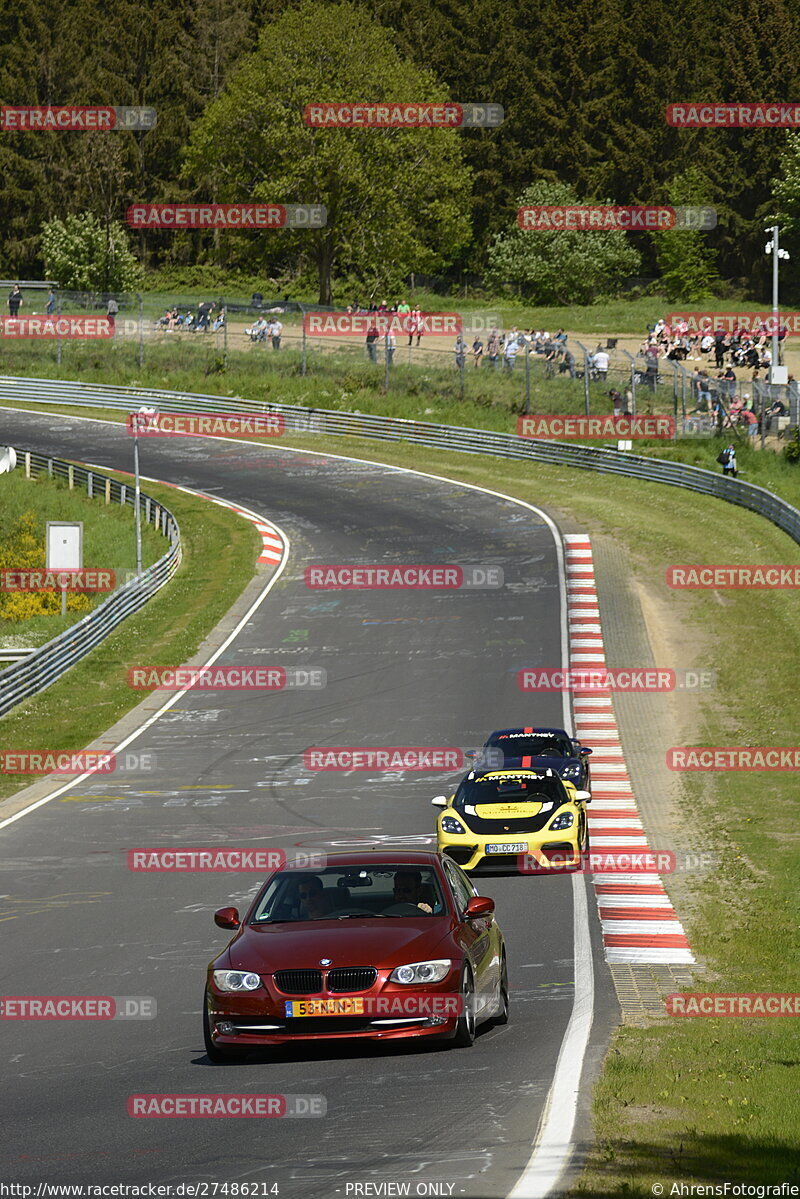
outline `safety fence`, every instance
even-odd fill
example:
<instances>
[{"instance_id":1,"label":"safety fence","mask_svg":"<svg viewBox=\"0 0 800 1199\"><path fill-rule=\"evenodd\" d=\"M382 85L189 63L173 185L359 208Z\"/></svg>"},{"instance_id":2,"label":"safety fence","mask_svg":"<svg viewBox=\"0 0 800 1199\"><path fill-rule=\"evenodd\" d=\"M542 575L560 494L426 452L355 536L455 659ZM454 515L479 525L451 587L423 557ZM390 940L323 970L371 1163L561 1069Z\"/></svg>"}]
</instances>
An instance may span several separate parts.
<instances>
[{"instance_id":1,"label":"safety fence","mask_svg":"<svg viewBox=\"0 0 800 1199\"><path fill-rule=\"evenodd\" d=\"M0 401L117 409L134 413L142 405L166 412L233 412L282 415L286 432L330 436L355 436L384 441L399 441L457 452L568 466L685 488L730 502L766 517L800 544L800 511L768 490L703 468L607 448L530 439L484 429L442 425L419 421L267 402L261 404L242 399L110 385L0 377Z\"/></svg>"},{"instance_id":2,"label":"safety fence","mask_svg":"<svg viewBox=\"0 0 800 1199\"><path fill-rule=\"evenodd\" d=\"M0 671L0 718L19 703L43 691L55 682L72 666L98 645L129 616L141 608L169 579L180 564L182 551L179 526L173 514L155 499L140 492L140 517L169 539L170 547L163 556L140 574L130 578L82 619L20 661ZM42 474L67 480L70 487L83 487L90 498L103 498L106 503L135 505L135 489L133 485L117 481L99 471L53 457L18 449L18 467L23 465L27 477Z\"/></svg>"}]
</instances>

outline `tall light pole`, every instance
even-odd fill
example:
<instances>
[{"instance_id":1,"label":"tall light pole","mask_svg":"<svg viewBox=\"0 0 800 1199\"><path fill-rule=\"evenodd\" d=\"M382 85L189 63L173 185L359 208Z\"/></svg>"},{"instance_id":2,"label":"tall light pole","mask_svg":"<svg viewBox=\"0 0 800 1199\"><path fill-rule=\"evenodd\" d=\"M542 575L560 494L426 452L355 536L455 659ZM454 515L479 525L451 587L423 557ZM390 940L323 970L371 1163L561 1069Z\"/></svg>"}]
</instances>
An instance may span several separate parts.
<instances>
[{"instance_id":1,"label":"tall light pole","mask_svg":"<svg viewBox=\"0 0 800 1199\"><path fill-rule=\"evenodd\" d=\"M144 424L155 415L156 410L142 405L136 413L132 414L132 421L134 436L134 466L135 488L135 527L136 549L136 571L137 579L142 573L142 550L141 527L140 498L139 440L139 421L144 418Z\"/></svg>"},{"instance_id":2,"label":"tall light pole","mask_svg":"<svg viewBox=\"0 0 800 1199\"><path fill-rule=\"evenodd\" d=\"M778 297L779 275L779 259L789 260L790 254L779 246L779 227L776 223L765 231L771 234L772 239L765 247L765 253L772 254L773 280L772 317L773 322L771 364L769 378L770 383L785 383L787 379L786 369L781 367L779 363L779 304Z\"/></svg>"}]
</instances>

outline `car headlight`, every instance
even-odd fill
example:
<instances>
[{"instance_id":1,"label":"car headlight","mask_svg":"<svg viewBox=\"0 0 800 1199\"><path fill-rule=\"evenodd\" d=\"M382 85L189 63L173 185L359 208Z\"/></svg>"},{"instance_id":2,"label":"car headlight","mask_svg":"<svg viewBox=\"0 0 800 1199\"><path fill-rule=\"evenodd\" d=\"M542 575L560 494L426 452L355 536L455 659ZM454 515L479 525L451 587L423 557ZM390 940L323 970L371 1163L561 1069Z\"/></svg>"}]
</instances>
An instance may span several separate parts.
<instances>
[{"instance_id":1,"label":"car headlight","mask_svg":"<svg viewBox=\"0 0 800 1199\"><path fill-rule=\"evenodd\" d=\"M440 982L445 978L452 968L452 961L448 959L438 959L399 966L392 971L388 981L396 982L405 985Z\"/></svg>"},{"instance_id":2,"label":"car headlight","mask_svg":"<svg viewBox=\"0 0 800 1199\"><path fill-rule=\"evenodd\" d=\"M563 768L561 772L562 777L570 779L580 777L583 771L581 765L577 764L572 764Z\"/></svg>"},{"instance_id":3,"label":"car headlight","mask_svg":"<svg viewBox=\"0 0 800 1199\"><path fill-rule=\"evenodd\" d=\"M444 815L441 821L441 828L443 832L450 834L462 834L467 832L458 819L451 815Z\"/></svg>"},{"instance_id":4,"label":"car headlight","mask_svg":"<svg viewBox=\"0 0 800 1199\"><path fill-rule=\"evenodd\" d=\"M570 812L566 812L557 816L549 826L551 831L563 830L571 827L574 822L574 815Z\"/></svg>"},{"instance_id":5,"label":"car headlight","mask_svg":"<svg viewBox=\"0 0 800 1199\"><path fill-rule=\"evenodd\" d=\"M225 992L231 992L254 991L261 986L261 980L258 974L246 971L228 970L214 970L213 975L214 983L218 990Z\"/></svg>"}]
</instances>

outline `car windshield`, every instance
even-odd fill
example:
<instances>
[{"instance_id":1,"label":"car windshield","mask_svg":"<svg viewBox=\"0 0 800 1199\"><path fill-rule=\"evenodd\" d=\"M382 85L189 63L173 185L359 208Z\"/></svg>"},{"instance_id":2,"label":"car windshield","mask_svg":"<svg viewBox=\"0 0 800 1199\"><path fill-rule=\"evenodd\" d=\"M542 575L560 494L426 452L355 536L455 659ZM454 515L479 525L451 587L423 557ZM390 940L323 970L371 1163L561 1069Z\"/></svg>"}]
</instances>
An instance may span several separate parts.
<instances>
[{"instance_id":1,"label":"car windshield","mask_svg":"<svg viewBox=\"0 0 800 1199\"><path fill-rule=\"evenodd\" d=\"M522 734L503 734L491 740L488 744L501 750L505 758L516 758L524 756L575 757L573 743L564 735L545 733L524 733Z\"/></svg>"},{"instance_id":2,"label":"car windshield","mask_svg":"<svg viewBox=\"0 0 800 1199\"><path fill-rule=\"evenodd\" d=\"M311 872L289 869L278 872L270 881L256 907L251 923L304 923L320 920L371 918L425 918L442 914L445 910L440 883L433 868L410 865L381 864L349 867L339 866Z\"/></svg>"},{"instance_id":3,"label":"car windshield","mask_svg":"<svg viewBox=\"0 0 800 1199\"><path fill-rule=\"evenodd\" d=\"M527 775L515 776L496 776L488 775L462 781L454 800L454 807L461 812L481 805L513 803L542 803L553 802L559 805L567 799L563 785L557 776Z\"/></svg>"}]
</instances>

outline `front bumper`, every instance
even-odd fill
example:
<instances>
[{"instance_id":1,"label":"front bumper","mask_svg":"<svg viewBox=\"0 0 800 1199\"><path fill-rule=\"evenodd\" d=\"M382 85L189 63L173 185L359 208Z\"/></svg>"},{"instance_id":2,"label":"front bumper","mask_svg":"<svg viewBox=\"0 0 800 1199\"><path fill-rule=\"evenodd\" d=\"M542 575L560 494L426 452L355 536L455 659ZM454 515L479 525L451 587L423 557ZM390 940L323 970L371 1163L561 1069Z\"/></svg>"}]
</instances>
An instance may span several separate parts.
<instances>
[{"instance_id":1,"label":"front bumper","mask_svg":"<svg viewBox=\"0 0 800 1199\"><path fill-rule=\"evenodd\" d=\"M472 832L438 838L438 850L450 858L467 871L492 867L506 871L517 870L521 873L562 873L579 869L581 864L578 828L556 833L546 831L532 834L481 837ZM508 852L487 852L488 843L495 846L506 844L510 847ZM512 848L524 844L524 849Z\"/></svg>"},{"instance_id":2,"label":"front bumper","mask_svg":"<svg viewBox=\"0 0 800 1199\"><path fill-rule=\"evenodd\" d=\"M347 995L323 991L310 996L288 995L277 990L271 976L262 975L262 987L252 992L220 993L209 974L206 1001L212 1040L221 1047L244 1048L249 1046L286 1044L299 1041L353 1039L383 1040L430 1036L447 1038L456 1034L459 1008L460 965L439 984L413 989L413 996L400 984L387 984L385 972L369 990ZM365 1012L355 1015L287 1016L286 1002L304 1000L363 1000Z\"/></svg>"}]
</instances>

